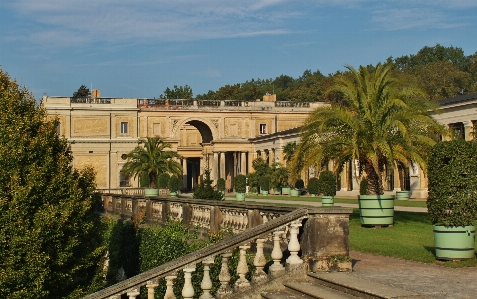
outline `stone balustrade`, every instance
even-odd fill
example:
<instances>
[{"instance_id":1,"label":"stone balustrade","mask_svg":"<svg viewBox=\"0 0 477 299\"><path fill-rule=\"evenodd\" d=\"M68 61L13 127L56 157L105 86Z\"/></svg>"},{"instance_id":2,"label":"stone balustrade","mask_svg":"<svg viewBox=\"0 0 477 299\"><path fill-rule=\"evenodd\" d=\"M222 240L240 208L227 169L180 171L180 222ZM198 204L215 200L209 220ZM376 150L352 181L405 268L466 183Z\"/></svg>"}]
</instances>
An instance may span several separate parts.
<instances>
[{"instance_id":1,"label":"stone balustrade","mask_svg":"<svg viewBox=\"0 0 477 299\"><path fill-rule=\"evenodd\" d=\"M216 294L215 298L234 298L238 293L254 289L251 286L259 286L270 280L284 275L289 271L300 269L307 271L326 270L331 260L337 260L335 256L349 257L348 237L350 209L337 207L329 208L282 208L262 205L263 211L257 212L262 222L253 226L253 222L235 221L235 217L245 219L244 211L248 212L250 207L259 208L258 206L240 204L190 200L171 200L160 202L161 209L171 209L172 205L181 210L174 217L189 218L189 223L200 223L209 221L211 228L219 222L212 219L221 209L226 210L225 206L231 206L227 222L222 222L227 217L223 217L220 223L233 225L237 231L244 230L222 241L140 274L85 297L89 299L106 298L119 298L125 294L131 299L138 298L141 287L147 289L148 298L153 298L160 279L165 279L167 288L164 299L176 298L173 292L173 286L179 270L184 272L184 283L180 286L183 298L194 298L195 292L190 279L198 263L204 264L200 299L214 298L211 293L212 284L210 266L218 255L223 263L218 278L221 284ZM116 195L103 195L107 206L112 203L121 207L123 212L130 203L133 214L141 209L140 200ZM236 269L239 279L230 286L229 260L235 247L240 249L239 261ZM249 270L246 263L246 255L250 250L255 256L253 262L256 268L250 282L246 277ZM264 246L267 242L272 247L271 256L273 264L268 267L268 274L263 271L267 263L264 253ZM144 206L146 211L155 205L153 200L146 200ZM351 269L351 262L347 261L342 268Z\"/></svg>"},{"instance_id":2,"label":"stone balustrade","mask_svg":"<svg viewBox=\"0 0 477 299\"><path fill-rule=\"evenodd\" d=\"M292 207L280 207L271 205L267 205L221 201L211 201L188 199L153 197L144 198L145 196L120 194L102 194L104 212L107 214L114 214L119 216L124 219L131 219L137 217L143 217L146 223L156 223L165 224L168 218L180 221L185 225L192 225L200 227L199 231L204 235L210 232L215 233L224 228L228 228L235 234L239 233L277 218L296 209Z\"/></svg>"}]
</instances>

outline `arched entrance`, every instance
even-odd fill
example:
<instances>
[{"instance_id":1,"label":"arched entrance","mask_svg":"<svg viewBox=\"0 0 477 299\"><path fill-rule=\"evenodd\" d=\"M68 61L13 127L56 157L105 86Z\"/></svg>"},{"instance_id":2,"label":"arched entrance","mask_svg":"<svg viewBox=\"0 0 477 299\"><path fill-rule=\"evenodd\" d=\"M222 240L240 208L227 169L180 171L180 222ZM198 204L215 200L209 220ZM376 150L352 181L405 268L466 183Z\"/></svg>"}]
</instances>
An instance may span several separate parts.
<instances>
[{"instance_id":1,"label":"arched entrance","mask_svg":"<svg viewBox=\"0 0 477 299\"><path fill-rule=\"evenodd\" d=\"M196 119L188 119L178 126L178 132L176 132L176 136L179 140L178 149L178 153L183 157L182 161L183 171L183 188L191 192L195 185L199 184L204 170L207 166L206 163L209 163L209 167L212 167L212 159L208 156L213 154L212 149L212 142L214 139L214 135L209 125L204 121Z\"/></svg>"}]
</instances>

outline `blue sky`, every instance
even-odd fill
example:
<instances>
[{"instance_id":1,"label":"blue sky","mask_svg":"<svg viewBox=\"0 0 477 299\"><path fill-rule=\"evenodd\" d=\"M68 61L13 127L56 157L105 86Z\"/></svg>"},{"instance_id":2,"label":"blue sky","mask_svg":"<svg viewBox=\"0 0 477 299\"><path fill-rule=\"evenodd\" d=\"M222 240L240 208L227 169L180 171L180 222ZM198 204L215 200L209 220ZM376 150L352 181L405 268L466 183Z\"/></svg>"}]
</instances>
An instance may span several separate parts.
<instances>
[{"instance_id":1,"label":"blue sky","mask_svg":"<svg viewBox=\"0 0 477 299\"><path fill-rule=\"evenodd\" d=\"M1 0L0 5L0 67L33 92L38 99L45 94L53 96L71 96L82 84L101 90L102 97L127 97L150 98L157 97L168 87L187 84L192 87L195 96L228 84L242 83L253 78L274 78L283 74L297 78L307 69L319 70L326 75L344 69L344 65L359 66L384 61L387 57L414 54L423 47L438 44L462 48L467 56L477 52L477 0L242 0L238 1L202 0L130 0Z\"/></svg>"}]
</instances>

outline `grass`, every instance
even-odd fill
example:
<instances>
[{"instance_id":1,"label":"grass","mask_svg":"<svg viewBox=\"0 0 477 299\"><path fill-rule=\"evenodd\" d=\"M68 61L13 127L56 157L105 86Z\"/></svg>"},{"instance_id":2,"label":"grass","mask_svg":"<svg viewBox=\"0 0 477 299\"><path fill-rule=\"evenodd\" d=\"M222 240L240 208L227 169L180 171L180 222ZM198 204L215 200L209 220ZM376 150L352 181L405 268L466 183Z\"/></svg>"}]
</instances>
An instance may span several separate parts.
<instances>
[{"instance_id":1,"label":"grass","mask_svg":"<svg viewBox=\"0 0 477 299\"><path fill-rule=\"evenodd\" d=\"M444 262L435 260L433 229L427 213L407 212L403 212L395 211L394 221L395 221L394 227L386 228L365 228L361 227L358 209L354 209L353 213L350 217L350 249L352 250L379 255L405 259L406 260L437 264L450 267L473 267L477 266L477 258L470 260L456 262L450 261Z\"/></svg>"},{"instance_id":2,"label":"grass","mask_svg":"<svg viewBox=\"0 0 477 299\"><path fill-rule=\"evenodd\" d=\"M321 202L320 197L314 197L304 196L296 197L277 195L270 195L266 196L260 195L253 195L247 194L246 200L261 199L265 199L282 200L291 201L314 202ZM426 201L401 201L395 200L395 206L418 207L426 207ZM340 198L334 198L334 202L337 203L358 204L358 199Z\"/></svg>"}]
</instances>

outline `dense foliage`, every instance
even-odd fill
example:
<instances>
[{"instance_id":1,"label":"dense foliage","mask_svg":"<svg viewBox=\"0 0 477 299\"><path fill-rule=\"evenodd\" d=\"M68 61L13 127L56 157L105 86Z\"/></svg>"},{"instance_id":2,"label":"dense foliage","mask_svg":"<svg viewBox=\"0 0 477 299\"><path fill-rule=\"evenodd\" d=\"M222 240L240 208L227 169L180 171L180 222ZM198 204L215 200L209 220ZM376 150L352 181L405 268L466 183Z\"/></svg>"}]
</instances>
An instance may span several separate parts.
<instances>
[{"instance_id":1,"label":"dense foliage","mask_svg":"<svg viewBox=\"0 0 477 299\"><path fill-rule=\"evenodd\" d=\"M167 87L163 94L160 95L159 98L164 99L191 99L193 95L193 92L191 87L187 85L183 86L179 86L175 85L174 86L173 90L168 87Z\"/></svg>"},{"instance_id":2,"label":"dense foliage","mask_svg":"<svg viewBox=\"0 0 477 299\"><path fill-rule=\"evenodd\" d=\"M348 161L359 161L360 173L364 172L368 180L368 194L384 194L383 181L385 167L394 167L397 163L409 166L413 161L425 171L427 170L427 157L430 147L436 143L437 136L447 133L443 127L429 115L429 111L434 108L433 104L425 99L420 89L407 86L393 76L392 70L393 66L389 64L383 65L379 64L375 67L361 67L357 70L351 67L347 67L352 75L337 77L330 91L341 93L347 100L348 106L335 105L317 108L307 120L302 128L302 137L292 161L292 168L296 170L304 166L320 165L332 159L337 167L336 172L340 172L340 168Z\"/></svg>"},{"instance_id":3,"label":"dense foliage","mask_svg":"<svg viewBox=\"0 0 477 299\"><path fill-rule=\"evenodd\" d=\"M309 194L313 194L315 195L319 194L319 179L315 177L314 177L309 180L307 189Z\"/></svg>"},{"instance_id":4,"label":"dense foliage","mask_svg":"<svg viewBox=\"0 0 477 299\"><path fill-rule=\"evenodd\" d=\"M194 199L217 200L224 200L224 195L221 190L215 189L212 185L213 181L210 178L210 169L206 168L204 171L203 178L199 184L195 186L194 185L193 196ZM225 188L225 180L224 182L224 190Z\"/></svg>"},{"instance_id":5,"label":"dense foliage","mask_svg":"<svg viewBox=\"0 0 477 299\"><path fill-rule=\"evenodd\" d=\"M165 150L171 147L169 143L165 143L160 137L149 137L145 140L139 141L145 145L143 146L138 146L129 153L127 155L127 161L121 170L127 174L132 175L136 178L147 174L149 178L149 187L155 189L157 185L157 178L160 173L167 173L181 175L182 173L182 167L175 159L181 158L175 151Z\"/></svg>"},{"instance_id":6,"label":"dense foliage","mask_svg":"<svg viewBox=\"0 0 477 299\"><path fill-rule=\"evenodd\" d=\"M270 175L269 174L262 176L260 179L260 187L262 191L264 191L268 192L270 189Z\"/></svg>"},{"instance_id":7,"label":"dense foliage","mask_svg":"<svg viewBox=\"0 0 477 299\"><path fill-rule=\"evenodd\" d=\"M424 47L415 54L407 55L395 58L389 57L386 62L395 65L394 75L407 84L416 85L427 92L426 99L436 100L472 92L477 92L477 52L472 55L465 55L462 49L457 47L445 47L438 44L432 47ZM346 105L346 100L338 93L327 93L335 78L347 73L336 72L327 76L318 71L305 70L301 76L294 78L287 75L281 75L273 79L252 79L245 82L224 86L215 91L209 90L207 94L197 95L197 100L220 100L253 101L260 99L267 93L275 93L278 101L315 102L319 101Z\"/></svg>"},{"instance_id":8,"label":"dense foliage","mask_svg":"<svg viewBox=\"0 0 477 299\"><path fill-rule=\"evenodd\" d=\"M294 186L296 190L297 189L301 189L304 188L304 181L301 179L297 179Z\"/></svg>"},{"instance_id":9,"label":"dense foliage","mask_svg":"<svg viewBox=\"0 0 477 299\"><path fill-rule=\"evenodd\" d=\"M220 191L225 191L226 187L226 183L224 178L219 178L217 181L217 189Z\"/></svg>"},{"instance_id":10,"label":"dense foliage","mask_svg":"<svg viewBox=\"0 0 477 299\"><path fill-rule=\"evenodd\" d=\"M86 97L90 96L90 90L85 85L81 85L79 89L75 92L73 94L73 98L77 98Z\"/></svg>"},{"instance_id":11,"label":"dense foliage","mask_svg":"<svg viewBox=\"0 0 477 299\"><path fill-rule=\"evenodd\" d=\"M241 174L237 175L236 175L234 179L234 188L236 193L245 193L246 191L246 176Z\"/></svg>"},{"instance_id":12,"label":"dense foliage","mask_svg":"<svg viewBox=\"0 0 477 299\"><path fill-rule=\"evenodd\" d=\"M429 170L428 174L429 190L427 203L429 216L433 224L449 226L463 226L472 225L477 215L477 143L460 140L441 142L432 147L429 157Z\"/></svg>"},{"instance_id":13,"label":"dense foliage","mask_svg":"<svg viewBox=\"0 0 477 299\"><path fill-rule=\"evenodd\" d=\"M335 196L337 188L336 177L332 171L323 171L320 173L319 180L319 193L321 193L325 196Z\"/></svg>"},{"instance_id":14,"label":"dense foliage","mask_svg":"<svg viewBox=\"0 0 477 299\"><path fill-rule=\"evenodd\" d=\"M157 178L157 185L159 188L166 189L169 184L169 179L170 181L171 177L167 172L162 172L164 173L159 174Z\"/></svg>"},{"instance_id":15,"label":"dense foliage","mask_svg":"<svg viewBox=\"0 0 477 299\"><path fill-rule=\"evenodd\" d=\"M170 192L177 192L181 190L183 186L183 182L181 178L180 178L176 175L172 175L169 180L168 183L168 188Z\"/></svg>"},{"instance_id":16,"label":"dense foliage","mask_svg":"<svg viewBox=\"0 0 477 299\"><path fill-rule=\"evenodd\" d=\"M289 171L287 167L285 167L279 163L274 163L273 168L273 170L271 176L271 184L272 188L281 188L283 187L288 186L289 175Z\"/></svg>"},{"instance_id":17,"label":"dense foliage","mask_svg":"<svg viewBox=\"0 0 477 299\"><path fill-rule=\"evenodd\" d=\"M59 138L56 132L57 120L47 121L45 111L37 107L33 95L14 81L0 68L0 298L77 298L102 287L102 263L105 253L102 231L104 227L99 216L94 211L99 198L92 193L95 189L93 169L78 171L72 168L72 155L65 139Z\"/></svg>"}]
</instances>

